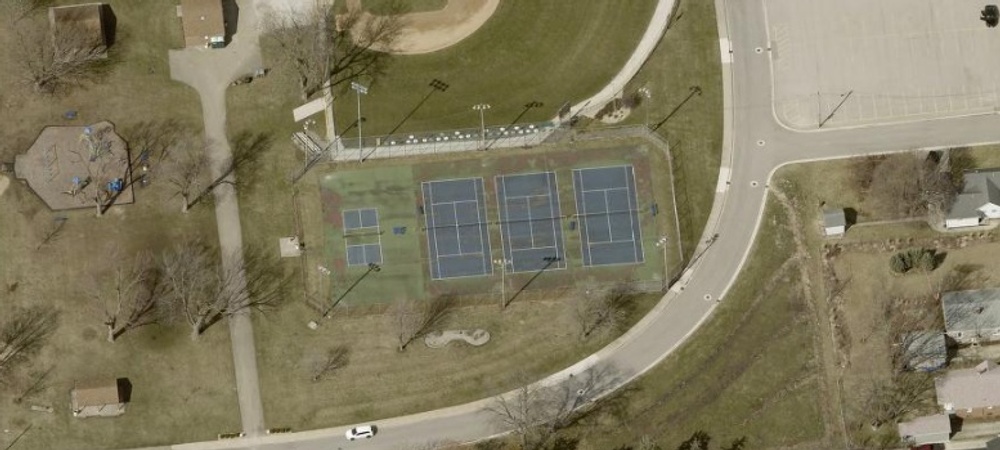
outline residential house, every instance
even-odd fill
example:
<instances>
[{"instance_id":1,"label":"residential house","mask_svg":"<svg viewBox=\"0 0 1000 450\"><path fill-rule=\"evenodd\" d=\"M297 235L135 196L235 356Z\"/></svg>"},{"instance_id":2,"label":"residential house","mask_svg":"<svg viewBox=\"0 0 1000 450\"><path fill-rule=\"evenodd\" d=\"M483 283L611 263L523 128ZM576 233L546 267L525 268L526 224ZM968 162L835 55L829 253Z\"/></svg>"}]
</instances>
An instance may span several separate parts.
<instances>
[{"instance_id":1,"label":"residential house","mask_svg":"<svg viewBox=\"0 0 1000 450\"><path fill-rule=\"evenodd\" d=\"M919 417L907 422L899 422L898 427L899 435L903 442L911 446L919 446L931 444L939 444L949 442L951 433L951 424L950 417L944 413L935 415Z\"/></svg>"},{"instance_id":2,"label":"residential house","mask_svg":"<svg viewBox=\"0 0 1000 450\"><path fill-rule=\"evenodd\" d=\"M226 39L225 20L223 12L222 0L181 0L179 15L181 19L186 47L221 48L226 45Z\"/></svg>"},{"instance_id":3,"label":"residential house","mask_svg":"<svg viewBox=\"0 0 1000 450\"><path fill-rule=\"evenodd\" d=\"M936 394L938 403L946 414L953 414L963 418L995 418L1000 416L1000 370L993 361L985 361L973 368L954 370L949 371L935 380Z\"/></svg>"},{"instance_id":4,"label":"residential house","mask_svg":"<svg viewBox=\"0 0 1000 450\"><path fill-rule=\"evenodd\" d=\"M71 403L73 415L81 418L98 416L103 417L111 417L124 414L129 394L127 380L110 378L78 383L71 392Z\"/></svg>"},{"instance_id":5,"label":"residential house","mask_svg":"<svg viewBox=\"0 0 1000 450\"><path fill-rule=\"evenodd\" d=\"M945 325L946 334L960 344L977 344L987 342L1000 341L1000 289L984 289L982 290L954 291L944 293L941 300Z\"/></svg>"},{"instance_id":6,"label":"residential house","mask_svg":"<svg viewBox=\"0 0 1000 450\"><path fill-rule=\"evenodd\" d=\"M828 208L823 211L824 231L825 236L832 237L838 237L843 235L846 231L846 217L844 209L836 209Z\"/></svg>"},{"instance_id":7,"label":"residential house","mask_svg":"<svg viewBox=\"0 0 1000 450\"><path fill-rule=\"evenodd\" d=\"M968 171L963 174L963 180L964 186L962 192L957 196L946 216L945 225L948 229L976 226L983 224L987 220L1000 218L1000 168Z\"/></svg>"}]
</instances>

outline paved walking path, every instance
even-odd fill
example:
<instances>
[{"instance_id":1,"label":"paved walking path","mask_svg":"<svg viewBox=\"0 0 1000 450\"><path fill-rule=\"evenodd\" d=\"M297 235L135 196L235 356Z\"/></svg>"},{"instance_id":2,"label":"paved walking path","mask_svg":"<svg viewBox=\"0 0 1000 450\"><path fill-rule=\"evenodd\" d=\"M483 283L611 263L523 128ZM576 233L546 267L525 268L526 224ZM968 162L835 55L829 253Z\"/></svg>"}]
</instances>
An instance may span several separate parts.
<instances>
[{"instance_id":1,"label":"paved walking path","mask_svg":"<svg viewBox=\"0 0 1000 450\"><path fill-rule=\"evenodd\" d=\"M232 80L249 73L262 65L257 38L257 22L253 0L238 0L239 14L237 33L227 48L214 50L198 48L171 51L169 56L172 78L185 83L197 90L201 98L206 142L206 151L211 163L211 175L213 179L220 175L232 157L226 131L226 89ZM245 311L228 319L243 432L250 437L264 435L265 426L259 387L253 329L249 311ZM214 190L217 226L223 265L242 265L242 236L237 197L232 183L223 183ZM235 182L235 174L230 174L225 181ZM226 267L226 270L237 270L241 267ZM238 258L225 257L238 254Z\"/></svg>"},{"instance_id":2,"label":"paved walking path","mask_svg":"<svg viewBox=\"0 0 1000 450\"><path fill-rule=\"evenodd\" d=\"M659 0L650 22L638 45L621 69L615 76L601 91L589 98L578 103L572 107L567 117L578 115L592 116L598 112L603 106L621 93L627 84L638 72L654 50L670 23L670 17L676 0Z\"/></svg>"}]
</instances>

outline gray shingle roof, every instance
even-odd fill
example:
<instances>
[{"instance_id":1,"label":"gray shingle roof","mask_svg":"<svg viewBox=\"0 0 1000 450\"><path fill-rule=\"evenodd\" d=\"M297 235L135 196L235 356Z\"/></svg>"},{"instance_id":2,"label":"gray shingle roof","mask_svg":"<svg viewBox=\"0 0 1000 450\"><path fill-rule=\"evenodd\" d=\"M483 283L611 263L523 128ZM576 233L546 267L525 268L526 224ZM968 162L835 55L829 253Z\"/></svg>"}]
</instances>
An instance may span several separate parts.
<instances>
[{"instance_id":1,"label":"gray shingle roof","mask_svg":"<svg viewBox=\"0 0 1000 450\"><path fill-rule=\"evenodd\" d=\"M975 331L1000 327L1000 289L984 289L982 290L956 291L944 293L941 300L945 324L945 328L948 332L967 331Z\"/></svg>"},{"instance_id":2,"label":"gray shingle roof","mask_svg":"<svg viewBox=\"0 0 1000 450\"><path fill-rule=\"evenodd\" d=\"M1000 169L981 169L983 170L968 171L963 174L964 186L962 191L956 198L947 215L947 219L958 219L979 216L978 208L989 203L1000 205Z\"/></svg>"},{"instance_id":3,"label":"gray shingle roof","mask_svg":"<svg viewBox=\"0 0 1000 450\"><path fill-rule=\"evenodd\" d=\"M824 226L828 228L842 226L846 226L846 218L845 213L843 209L824 209Z\"/></svg>"}]
</instances>

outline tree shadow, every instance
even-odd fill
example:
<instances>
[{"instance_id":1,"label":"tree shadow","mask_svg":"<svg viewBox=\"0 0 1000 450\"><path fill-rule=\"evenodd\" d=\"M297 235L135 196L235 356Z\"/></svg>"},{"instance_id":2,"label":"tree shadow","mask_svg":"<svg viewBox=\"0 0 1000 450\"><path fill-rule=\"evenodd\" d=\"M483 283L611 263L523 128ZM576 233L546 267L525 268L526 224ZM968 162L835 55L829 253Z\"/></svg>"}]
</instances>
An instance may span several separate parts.
<instances>
[{"instance_id":1,"label":"tree shadow","mask_svg":"<svg viewBox=\"0 0 1000 450\"><path fill-rule=\"evenodd\" d=\"M116 41L117 35L117 18L109 4L102 4L99 11L101 21L102 31L107 47L113 46Z\"/></svg>"},{"instance_id":2,"label":"tree shadow","mask_svg":"<svg viewBox=\"0 0 1000 450\"><path fill-rule=\"evenodd\" d=\"M131 401L132 391L133 386L131 382L128 378L123 377L116 380L119 398L121 402L125 403L129 403Z\"/></svg>"}]
</instances>

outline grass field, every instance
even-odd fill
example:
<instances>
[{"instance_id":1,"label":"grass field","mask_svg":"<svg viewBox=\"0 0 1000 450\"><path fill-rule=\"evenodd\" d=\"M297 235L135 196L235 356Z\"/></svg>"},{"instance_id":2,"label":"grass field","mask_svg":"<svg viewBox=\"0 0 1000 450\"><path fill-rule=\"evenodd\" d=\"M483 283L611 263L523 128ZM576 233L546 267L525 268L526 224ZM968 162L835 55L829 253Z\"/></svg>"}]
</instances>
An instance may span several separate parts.
<instances>
[{"instance_id":1,"label":"grass field","mask_svg":"<svg viewBox=\"0 0 1000 450\"><path fill-rule=\"evenodd\" d=\"M722 92L721 67L713 1L680 1L671 25L651 56L625 90L626 94L645 86L650 92L650 99L635 109L623 124L639 124L646 121L669 142L674 157L678 200L685 249L692 252L699 240L711 209L720 164L722 141ZM685 101L694 86L700 87L700 93Z\"/></svg>"},{"instance_id":2,"label":"grass field","mask_svg":"<svg viewBox=\"0 0 1000 450\"><path fill-rule=\"evenodd\" d=\"M570 2L542 2L527 0L504 0L487 23L469 38L447 49L424 55L397 56L392 58L385 74L376 81L362 100L363 131L366 136L386 134L413 112L397 132L426 131L479 126L479 116L471 107L479 103L489 103L492 107L486 114L486 124L507 124L523 112L525 103L540 102L543 106L532 109L521 117L521 122L533 122L551 119L565 102L577 102L595 93L609 81L627 59L648 24L655 5L653 0L634 1L626 8L614 3L600 0L585 0ZM355 94L345 86L336 95L338 132L346 129L357 119ZM284 79L276 97L288 99L287 110L301 102L294 81L278 67L273 76ZM414 109L432 90L428 85L435 78L450 85L446 92L434 92L418 109Z\"/></svg>"},{"instance_id":3,"label":"grass field","mask_svg":"<svg viewBox=\"0 0 1000 450\"><path fill-rule=\"evenodd\" d=\"M341 217L344 210L377 206L381 220L382 236L364 236L364 242L381 242L386 260L381 269L356 285L344 301L352 305L388 302L398 298L419 298L448 292L494 296L500 292L501 270L495 270L492 276L430 281L424 219L417 211L421 181L474 177L484 177L486 191L485 202L493 257L502 258L500 227L497 222L497 198L494 181L495 175L551 171L556 173L568 270L545 270L535 279L536 272L507 273L509 294L531 282L528 291L589 282L608 284L627 280L648 281L659 287L664 277L663 255L656 243L661 235L677 240L670 201L669 176L653 177L652 173L666 173L666 158L645 141L633 139L596 144L538 148L534 150L493 152L485 158L478 154L453 155L444 160L417 160L373 161L359 167L355 164L337 167L326 174L319 175L325 221L323 259L306 265L322 264L333 270L335 276L309 273L319 280L312 285L319 287L330 279L335 285L330 295L338 297L368 270L364 267L346 266L345 244L363 243L358 238L345 238ZM574 168L631 164L635 170L644 263L584 268L581 252L580 230L571 229L576 211L572 174ZM678 267L676 248L668 248L671 267ZM315 242L311 232L312 224L305 222L306 240ZM406 235L396 235L389 230L406 226ZM660 213L654 217L649 210L655 202Z\"/></svg>"},{"instance_id":4,"label":"grass field","mask_svg":"<svg viewBox=\"0 0 1000 450\"><path fill-rule=\"evenodd\" d=\"M215 241L214 217L210 208L198 208L183 216L176 201L170 198L163 181L154 180L151 186L136 191L136 204L112 208L104 218L96 218L92 208L55 214L25 187L14 181L0 199L0 270L0 316L14 306L51 305L60 312L60 326L33 363L0 382L0 428L11 432L0 434L0 448L6 448L22 430L32 427L12 448L18 450L70 448L77 449L125 448L214 438L218 432L238 431L240 427L228 338L224 325L209 331L199 343L190 342L185 325L151 326L123 336L114 345L104 340L105 331L89 293L95 278L106 280L112 270L106 259L108 246L119 244L128 252L144 249L156 250L186 235ZM201 112L195 92L169 79L167 49L181 47L180 27L173 0L142 1L112 0L108 2L117 17L116 41L111 54L120 61L95 83L86 82L54 95L38 95L22 82L21 68L8 58L0 63L0 119L4 124L0 160L9 161L16 154L25 151L45 125L82 125L109 119L120 133L145 121L154 122L170 118L200 130ZM74 419L69 410L69 391L74 383L96 377L129 377L134 393L125 415L114 419ZM51 369L39 392L18 405L12 402L39 374ZM60 236L38 250L37 246L57 215L68 218ZM32 405L54 407L53 414L30 411ZM10 28L0 29L0 42L11 42ZM77 120L66 120L61 116L68 110L78 111ZM12 56L0 51L0 59ZM61 0L55 4L75 3Z\"/></svg>"},{"instance_id":5,"label":"grass field","mask_svg":"<svg viewBox=\"0 0 1000 450\"><path fill-rule=\"evenodd\" d=\"M724 443L740 437L747 437L746 448L781 448L818 441L825 433L821 405L825 400L821 392L815 343L817 332L812 315L802 297L801 278L793 260L794 244L780 237L789 235L787 211L770 199L757 243L747 263L736 284L714 314L685 345L615 398L618 407L585 419L567 434L581 440L579 449L604 449L626 444L637 445L641 436L646 436L665 448L674 448L698 429L709 433L715 442Z\"/></svg>"},{"instance_id":6,"label":"grass field","mask_svg":"<svg viewBox=\"0 0 1000 450\"><path fill-rule=\"evenodd\" d=\"M435 11L442 9L447 5L447 0L409 0L402 3L408 13ZM362 4L365 9L374 14L384 14L393 12L394 4L401 3L396 0L362 0Z\"/></svg>"}]
</instances>

